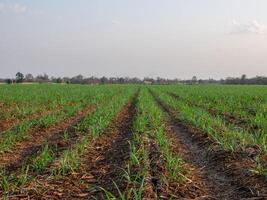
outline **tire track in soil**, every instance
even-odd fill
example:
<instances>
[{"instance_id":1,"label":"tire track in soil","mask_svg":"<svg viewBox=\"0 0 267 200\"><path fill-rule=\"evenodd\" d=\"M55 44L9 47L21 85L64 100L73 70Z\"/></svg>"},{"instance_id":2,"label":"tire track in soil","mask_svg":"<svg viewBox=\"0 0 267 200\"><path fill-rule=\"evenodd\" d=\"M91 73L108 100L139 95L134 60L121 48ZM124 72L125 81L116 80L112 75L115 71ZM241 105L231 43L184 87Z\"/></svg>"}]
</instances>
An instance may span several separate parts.
<instances>
[{"instance_id":1,"label":"tire track in soil","mask_svg":"<svg viewBox=\"0 0 267 200\"><path fill-rule=\"evenodd\" d=\"M79 110L74 116L61 122L54 126L43 131L35 131L29 134L29 138L22 141L16 144L11 150L6 152L0 156L0 166L5 169L6 173L10 173L16 170L22 166L23 162L30 158L30 156L35 155L41 148L44 143L48 144L55 147L58 147L57 152L61 152L68 146L75 143L79 137L75 130L76 125L88 114L93 111L93 108L90 106L82 110ZM65 130L69 132L70 139L68 143L64 142L63 135Z\"/></svg>"},{"instance_id":2,"label":"tire track in soil","mask_svg":"<svg viewBox=\"0 0 267 200\"><path fill-rule=\"evenodd\" d=\"M103 140L99 142L101 143L98 147L105 141L106 144L110 142L110 136L114 134L115 138L112 139L112 143L98 150L103 150L102 154L98 155L98 160L92 165L92 169L91 173L93 177L97 177L95 184L96 186L100 186L108 191L112 191L113 194L118 194L113 181L117 184L121 191L124 191L127 184L126 180L123 177L123 173L122 169L126 169L126 165L129 158L129 154L130 150L129 141L131 141L133 134L133 122L136 115L136 106L137 96L136 94L131 103L125 108L122 111L116 120L116 121L111 123L111 134L107 133L106 134L108 141ZM92 197L99 199L103 198L102 194L100 194L98 190L92 190ZM89 160L87 157L87 163ZM87 167L90 165L88 163Z\"/></svg>"},{"instance_id":3,"label":"tire track in soil","mask_svg":"<svg viewBox=\"0 0 267 200\"><path fill-rule=\"evenodd\" d=\"M186 102L191 106L192 106L200 108L206 111L211 114L211 115L216 117L217 116L221 117L227 124L231 124L239 128L248 130L248 131L252 133L258 131L259 129L260 128L255 125L250 125L248 121L244 119L237 117L229 113L220 113L216 110L211 108L207 108L206 106L191 102ZM179 100L186 101L180 97L180 96L176 94L171 92L167 92L168 95L178 100Z\"/></svg>"},{"instance_id":4,"label":"tire track in soil","mask_svg":"<svg viewBox=\"0 0 267 200\"><path fill-rule=\"evenodd\" d=\"M230 153L224 151L219 147L215 145L213 149L209 149L212 143L208 136L196 129L177 121L175 116L175 112L166 105L156 96L154 92L150 90L151 94L162 110L166 113L167 123L169 127L176 136L178 144L182 146L184 153L182 153L186 162L191 164L196 167L197 171L199 171L202 184L206 189L206 190L213 199L236 200L260 200L267 199L267 184L258 177L252 174L249 169L255 168L255 162L244 153L240 152Z\"/></svg>"},{"instance_id":5,"label":"tire track in soil","mask_svg":"<svg viewBox=\"0 0 267 200\"><path fill-rule=\"evenodd\" d=\"M149 170L150 184L152 187L155 198L155 199L159 199L161 196L162 191L161 184L161 176L160 178L161 173L163 170L163 160L158 148L154 140L155 139L149 138L149 142L148 146L149 152L149 161L150 161L149 165L150 169Z\"/></svg>"},{"instance_id":6,"label":"tire track in soil","mask_svg":"<svg viewBox=\"0 0 267 200\"><path fill-rule=\"evenodd\" d=\"M33 199L104 199L104 192L98 187L101 187L117 195L117 190L112 182L114 181L123 192L127 184L125 179L122 175L123 171L122 169L126 169L127 160L129 159L129 155L130 147L128 141L130 141L133 135L132 128L133 124L133 120L136 114L136 103L139 92L137 92L127 105L123 107L109 125L108 127L101 136L87 145L86 150L81 159L81 165L77 171L58 179L51 177L38 177L39 186L34 185L27 188L33 188L29 190L27 195L23 196Z\"/></svg>"},{"instance_id":7,"label":"tire track in soil","mask_svg":"<svg viewBox=\"0 0 267 200\"><path fill-rule=\"evenodd\" d=\"M180 182L171 182L165 186L165 199L173 198L176 199L192 199L211 200L215 200L215 193L212 184L207 183L206 178L200 168L191 162L191 158L189 156L190 152L188 150L187 146L184 145L180 139L173 130L173 126L171 123L170 118L166 117L163 119L165 136L167 137L170 142L171 152L175 155L180 155L183 161L181 165L182 169L180 176L184 179Z\"/></svg>"}]
</instances>

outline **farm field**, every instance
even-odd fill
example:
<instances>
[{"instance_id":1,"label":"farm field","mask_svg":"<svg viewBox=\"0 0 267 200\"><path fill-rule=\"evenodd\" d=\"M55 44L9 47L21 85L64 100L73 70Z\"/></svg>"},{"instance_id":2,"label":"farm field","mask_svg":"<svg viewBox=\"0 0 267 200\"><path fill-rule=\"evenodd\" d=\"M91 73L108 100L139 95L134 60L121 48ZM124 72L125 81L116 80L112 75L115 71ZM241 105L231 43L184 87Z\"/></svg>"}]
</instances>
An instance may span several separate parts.
<instances>
[{"instance_id":1,"label":"farm field","mask_svg":"<svg viewBox=\"0 0 267 200\"><path fill-rule=\"evenodd\" d=\"M254 200L267 199L267 86L179 85L82 85L38 84L18 85L0 85L0 176L1 186L0 195L2 199L158 199L184 199L212 200L216 199L239 200Z\"/></svg>"}]
</instances>

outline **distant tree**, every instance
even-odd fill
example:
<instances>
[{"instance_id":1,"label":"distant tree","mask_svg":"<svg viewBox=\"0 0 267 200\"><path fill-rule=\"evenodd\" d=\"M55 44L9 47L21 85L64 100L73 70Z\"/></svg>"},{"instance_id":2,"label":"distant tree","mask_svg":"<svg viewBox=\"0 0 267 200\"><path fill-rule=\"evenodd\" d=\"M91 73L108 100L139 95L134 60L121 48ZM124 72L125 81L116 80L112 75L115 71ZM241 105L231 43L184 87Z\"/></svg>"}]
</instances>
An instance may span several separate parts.
<instances>
[{"instance_id":1,"label":"distant tree","mask_svg":"<svg viewBox=\"0 0 267 200\"><path fill-rule=\"evenodd\" d=\"M241 84L246 84L247 77L244 73L241 77Z\"/></svg>"},{"instance_id":2,"label":"distant tree","mask_svg":"<svg viewBox=\"0 0 267 200\"><path fill-rule=\"evenodd\" d=\"M118 83L122 84L125 83L125 79L122 77L121 76L118 80Z\"/></svg>"},{"instance_id":3,"label":"distant tree","mask_svg":"<svg viewBox=\"0 0 267 200\"><path fill-rule=\"evenodd\" d=\"M36 81L38 81L40 83L49 82L49 76L48 75L44 73L43 75L39 75L36 77Z\"/></svg>"},{"instance_id":4,"label":"distant tree","mask_svg":"<svg viewBox=\"0 0 267 200\"><path fill-rule=\"evenodd\" d=\"M83 82L83 76L79 74L80 75L75 76L70 79L70 82L74 84L82 84Z\"/></svg>"},{"instance_id":5,"label":"distant tree","mask_svg":"<svg viewBox=\"0 0 267 200\"><path fill-rule=\"evenodd\" d=\"M25 81L28 82L33 82L34 80L34 78L32 74L29 73L25 75Z\"/></svg>"},{"instance_id":6,"label":"distant tree","mask_svg":"<svg viewBox=\"0 0 267 200\"><path fill-rule=\"evenodd\" d=\"M264 77L262 76L256 76L255 80L256 78L256 84L263 84Z\"/></svg>"},{"instance_id":7,"label":"distant tree","mask_svg":"<svg viewBox=\"0 0 267 200\"><path fill-rule=\"evenodd\" d=\"M69 84L70 82L70 78L68 77L63 77L62 80L62 82Z\"/></svg>"},{"instance_id":8,"label":"distant tree","mask_svg":"<svg viewBox=\"0 0 267 200\"><path fill-rule=\"evenodd\" d=\"M13 80L11 79L7 79L4 81L8 84L12 84L13 82Z\"/></svg>"},{"instance_id":9,"label":"distant tree","mask_svg":"<svg viewBox=\"0 0 267 200\"><path fill-rule=\"evenodd\" d=\"M197 82L197 77L195 76L193 76L191 82L192 80L192 84L196 84Z\"/></svg>"},{"instance_id":10,"label":"distant tree","mask_svg":"<svg viewBox=\"0 0 267 200\"><path fill-rule=\"evenodd\" d=\"M64 81L59 77L51 77L51 81L54 83L62 83Z\"/></svg>"},{"instance_id":11,"label":"distant tree","mask_svg":"<svg viewBox=\"0 0 267 200\"><path fill-rule=\"evenodd\" d=\"M104 75L101 79L100 77L100 82L101 84L105 84L108 83L108 80Z\"/></svg>"},{"instance_id":12,"label":"distant tree","mask_svg":"<svg viewBox=\"0 0 267 200\"><path fill-rule=\"evenodd\" d=\"M226 83L225 82L225 80L224 79L220 79L219 83L222 84Z\"/></svg>"},{"instance_id":13,"label":"distant tree","mask_svg":"<svg viewBox=\"0 0 267 200\"><path fill-rule=\"evenodd\" d=\"M62 83L62 79L59 77L57 78L56 79L56 83Z\"/></svg>"},{"instance_id":14,"label":"distant tree","mask_svg":"<svg viewBox=\"0 0 267 200\"><path fill-rule=\"evenodd\" d=\"M21 72L17 72L16 75L16 83L22 83L24 78L24 76Z\"/></svg>"},{"instance_id":15,"label":"distant tree","mask_svg":"<svg viewBox=\"0 0 267 200\"><path fill-rule=\"evenodd\" d=\"M198 84L203 84L205 82L201 79L200 78L198 82L200 83Z\"/></svg>"}]
</instances>

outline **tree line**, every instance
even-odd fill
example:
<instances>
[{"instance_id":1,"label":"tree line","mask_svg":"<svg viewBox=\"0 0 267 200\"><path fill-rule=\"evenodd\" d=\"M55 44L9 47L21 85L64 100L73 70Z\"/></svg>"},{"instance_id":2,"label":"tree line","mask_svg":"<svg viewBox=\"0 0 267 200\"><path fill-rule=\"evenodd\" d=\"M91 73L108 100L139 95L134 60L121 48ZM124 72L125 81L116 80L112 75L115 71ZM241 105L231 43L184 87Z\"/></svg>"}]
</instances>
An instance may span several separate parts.
<instances>
[{"instance_id":1,"label":"tree line","mask_svg":"<svg viewBox=\"0 0 267 200\"><path fill-rule=\"evenodd\" d=\"M1 79L0 78L0 82L5 82L9 84L26 82L27 83L56 83L77 84L143 84L141 83L148 84L164 84L177 83L180 81L177 79L167 79L161 78L159 77L155 79L146 77L146 78L141 79L136 77L104 77L106 76L101 77L97 77L93 76L89 77L84 77L83 75L79 75L72 77L56 77L52 76L50 77L46 74L42 74L35 77L31 74L25 74L25 75L20 72L15 73L15 78Z\"/></svg>"},{"instance_id":2,"label":"tree line","mask_svg":"<svg viewBox=\"0 0 267 200\"><path fill-rule=\"evenodd\" d=\"M56 77L52 76L50 77L46 74L41 74L34 77L31 73L25 74L18 72L15 74L15 78L1 79L0 78L0 82L5 82L9 84L26 82L29 83L55 83L78 84L248 84L267 85L267 77L263 76L258 76L251 78L247 78L247 76L243 75L240 77L230 77L223 79L218 80L212 79L197 79L196 75L189 79L183 80L178 78L174 79L168 79L159 77L153 78L146 77L142 79L135 77L106 77L104 76L99 78L94 76L88 77L84 77L83 75L79 75L72 77Z\"/></svg>"}]
</instances>

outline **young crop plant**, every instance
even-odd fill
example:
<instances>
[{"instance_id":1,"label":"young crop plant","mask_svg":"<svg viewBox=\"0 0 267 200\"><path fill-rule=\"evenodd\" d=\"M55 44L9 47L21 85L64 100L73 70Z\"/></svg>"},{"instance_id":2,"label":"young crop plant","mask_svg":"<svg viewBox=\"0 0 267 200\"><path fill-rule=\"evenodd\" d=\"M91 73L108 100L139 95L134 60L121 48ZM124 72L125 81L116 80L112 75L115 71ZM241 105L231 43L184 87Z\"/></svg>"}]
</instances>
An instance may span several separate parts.
<instances>
[{"instance_id":1,"label":"young crop plant","mask_svg":"<svg viewBox=\"0 0 267 200\"><path fill-rule=\"evenodd\" d=\"M146 132L145 132L148 120L144 114L143 109L144 104L139 100L142 96L143 90L141 89L137 99L136 110L137 108L137 114L134 119L133 124L133 137L131 141L129 141L130 152L129 153L129 159L127 169L123 169L123 178L126 180L127 184L124 190L122 191L119 189L116 182L113 183L117 189L117 195L109 191L104 188L100 188L104 193L107 199L115 199L126 200L130 199L139 200L143 199L143 187L147 184L145 179L149 173L149 160L147 142L147 136Z\"/></svg>"},{"instance_id":2,"label":"young crop plant","mask_svg":"<svg viewBox=\"0 0 267 200\"><path fill-rule=\"evenodd\" d=\"M54 170L53 173L55 175L64 175L71 171L73 171L78 168L79 162L79 155L77 150L69 149L71 150L66 150L63 155L59 162L60 165L58 169Z\"/></svg>"},{"instance_id":3,"label":"young crop plant","mask_svg":"<svg viewBox=\"0 0 267 200\"><path fill-rule=\"evenodd\" d=\"M42 148L40 154L32 158L32 166L33 170L37 171L41 171L45 169L49 162L50 163L54 158L54 153L52 149L50 148L48 144L45 144Z\"/></svg>"},{"instance_id":4,"label":"young crop plant","mask_svg":"<svg viewBox=\"0 0 267 200\"><path fill-rule=\"evenodd\" d=\"M30 167L29 165L23 165L20 172L17 177L17 185L20 186L24 185L27 181L28 179L28 175Z\"/></svg>"},{"instance_id":5,"label":"young crop plant","mask_svg":"<svg viewBox=\"0 0 267 200\"><path fill-rule=\"evenodd\" d=\"M109 101L109 102L98 107L89 115L84 118L79 125L79 130L86 133L82 140L81 140L70 149L69 149L64 152L62 157L58 159L59 165L53 170L53 174L58 175L64 175L72 171L76 171L79 166L80 162L80 158L83 154L86 148L86 146L90 141L99 137L104 131L118 112L129 100L135 91L135 88L130 88L122 95L116 96Z\"/></svg>"},{"instance_id":6,"label":"young crop plant","mask_svg":"<svg viewBox=\"0 0 267 200\"><path fill-rule=\"evenodd\" d=\"M163 157L164 162L162 163L164 167L168 173L161 176L159 173L159 175L164 182L173 182L182 183L184 177L185 177L182 173L182 160L179 155L173 154L170 147L170 142L167 138L164 133L164 126L162 122L162 113L155 104L152 99L147 90L147 89L142 88L140 94L138 97L137 106L137 115L134 120L133 130L134 134L132 141L128 143L130 147L128 170L125 174L127 178L127 186L125 191L119 191L119 197L105 190L105 195L106 193L108 199L141 199L146 198L147 192L152 192L153 186L147 181L149 176L151 176L151 167L151 163L149 155L151 150L151 146L154 140L159 148L160 153Z\"/></svg>"},{"instance_id":7,"label":"young crop plant","mask_svg":"<svg viewBox=\"0 0 267 200\"><path fill-rule=\"evenodd\" d=\"M6 194L12 194L13 191L23 187L36 179L36 174L41 173L47 169L56 175L63 175L69 172L77 169L80 163L80 156L85 152L85 148L89 141L89 134L87 138L86 133L80 132L77 128L85 121L81 120L75 127L75 131L77 131L77 134L84 134L77 138L77 142L68 149L63 152L59 153L57 148L54 148L54 145L49 143L45 141L39 151L33 155L24 158L23 163L18 169L9 172L2 175L3 179L2 181L3 189L7 188ZM110 91L107 87L100 88L99 87L100 91L95 91L94 99L91 98L90 101L93 102L95 98L98 106L94 111L110 105L110 100L113 98L112 109L106 111L111 112L115 115L119 108L125 104L134 91L134 88L125 88L127 96L117 95L115 94L121 93L122 88L119 86ZM69 134L66 128L62 133L62 137L66 143L73 139ZM26 126L19 125L18 128L21 134L23 130L28 130L24 128ZM58 168L53 168L54 164L58 161ZM22 135L24 140L27 135L27 131ZM88 114L85 118L89 118L94 112ZM78 107L74 106L75 107L68 110L73 111ZM82 102L87 104L88 100L82 100ZM8 183L8 187L6 188L4 183ZM118 101L116 104L114 107L114 102ZM106 119L110 121L110 118ZM106 113L102 113L103 115Z\"/></svg>"},{"instance_id":8,"label":"young crop plant","mask_svg":"<svg viewBox=\"0 0 267 200\"><path fill-rule=\"evenodd\" d=\"M110 91L110 87L96 87L92 88L84 87L71 87L70 92L68 87L61 91L61 89L56 87L50 87L52 88L49 94L48 94L51 99L47 99L48 103L56 102L55 105L61 105L61 109L54 112L48 113L48 114L35 119L27 119L22 121L14 127L1 133L0 144L0 153L8 150L15 146L17 142L25 140L30 133L36 131L44 130L51 127L56 125L65 120L73 116L84 108L89 106L89 105L93 106L96 104L101 104L101 102L105 101L113 95L120 92L123 90L122 86L118 86L111 90ZM52 94L56 92L61 95ZM54 92L52 89L57 89Z\"/></svg>"},{"instance_id":9,"label":"young crop plant","mask_svg":"<svg viewBox=\"0 0 267 200\"><path fill-rule=\"evenodd\" d=\"M165 126L163 122L163 114L162 112L153 100L151 94L150 96L146 90L146 92L144 96L145 99L146 97L146 105L147 113L149 121L149 130L150 136L154 139L156 143L159 148L159 150L164 159L164 164L169 175L163 178L166 179L170 181L181 182L182 182L184 177L183 173L182 162L182 158L178 155L173 153L171 147L171 142L164 133L165 131Z\"/></svg>"},{"instance_id":10,"label":"young crop plant","mask_svg":"<svg viewBox=\"0 0 267 200\"><path fill-rule=\"evenodd\" d=\"M252 146L257 149L257 156L256 167L251 171L263 177L266 177L266 161L258 158L265 157L267 148L266 145L266 123L264 123L266 115L265 112L265 105L267 99L259 94L260 88L256 93L255 91L243 92L251 88L231 87L214 87L212 86L200 88L192 86L191 87L175 86L165 87L159 86L151 87L151 88L155 95L162 104L173 112L177 120L187 126L194 127L210 137L215 144L219 144L225 151L235 152L244 151ZM238 127L233 123L226 123L224 119L221 115L234 116L232 120L239 119L242 126ZM254 101L257 108L253 108L254 113L249 113L246 109L252 104ZM216 116L208 111L209 108L217 111L222 114ZM173 93L178 94L178 98L168 94ZM206 108L196 105L205 105ZM235 90L242 90L240 91L232 92Z\"/></svg>"},{"instance_id":11,"label":"young crop plant","mask_svg":"<svg viewBox=\"0 0 267 200\"><path fill-rule=\"evenodd\" d=\"M1 180L1 184L2 196L3 200L6 200L7 198L7 193L9 189L8 177L3 173L5 172L1 172L0 174Z\"/></svg>"},{"instance_id":12,"label":"young crop plant","mask_svg":"<svg viewBox=\"0 0 267 200\"><path fill-rule=\"evenodd\" d=\"M190 106L186 103L173 98L166 94L157 92L156 94L159 98L161 102L162 102L176 112L176 116L177 120L178 120L195 127L207 134L217 143L221 145L226 151L234 151L239 148L244 148L248 145L253 144L254 140L253 135L250 134L243 130L237 129L226 125L222 119L218 117L213 117L212 115L200 108Z\"/></svg>"}]
</instances>

